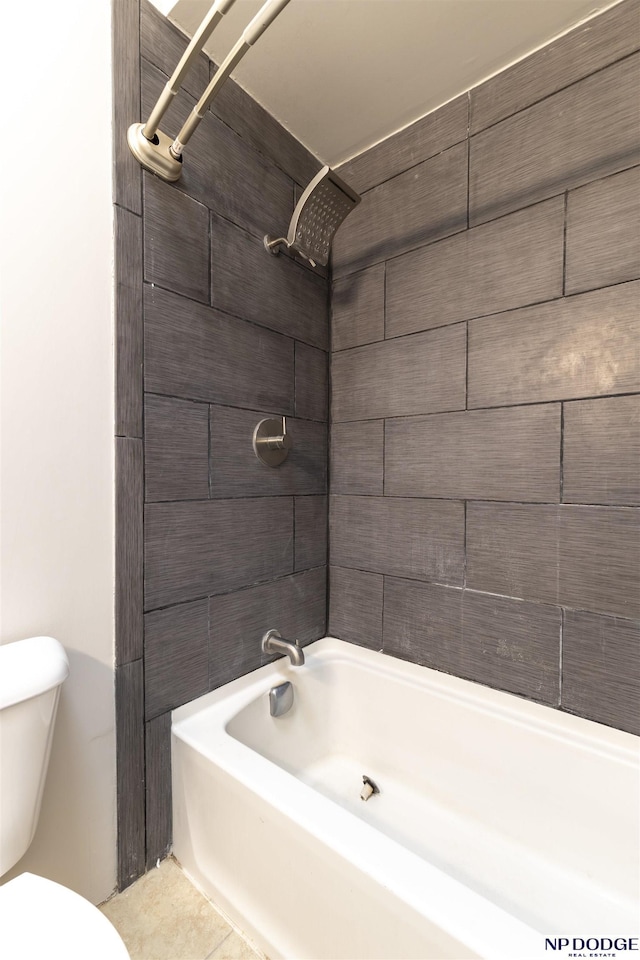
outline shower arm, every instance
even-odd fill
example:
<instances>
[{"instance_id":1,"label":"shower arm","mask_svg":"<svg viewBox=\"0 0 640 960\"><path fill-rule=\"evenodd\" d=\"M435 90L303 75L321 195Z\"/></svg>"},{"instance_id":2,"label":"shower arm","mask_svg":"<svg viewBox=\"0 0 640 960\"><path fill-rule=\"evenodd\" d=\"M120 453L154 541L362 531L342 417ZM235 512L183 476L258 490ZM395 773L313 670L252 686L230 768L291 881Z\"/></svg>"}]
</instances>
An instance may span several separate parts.
<instances>
[{"instance_id":1,"label":"shower arm","mask_svg":"<svg viewBox=\"0 0 640 960\"><path fill-rule=\"evenodd\" d=\"M197 128L211 102L215 99L224 83L238 64L267 28L291 0L268 0L244 30L242 35L218 69L169 149L171 156L180 161L184 148Z\"/></svg>"},{"instance_id":2,"label":"shower arm","mask_svg":"<svg viewBox=\"0 0 640 960\"><path fill-rule=\"evenodd\" d=\"M196 31L171 77L166 84L142 130L142 135L148 140L153 140L163 117L174 97L179 90L182 83L192 64L196 59L207 41L224 16L234 4L236 0L216 0Z\"/></svg>"}]
</instances>

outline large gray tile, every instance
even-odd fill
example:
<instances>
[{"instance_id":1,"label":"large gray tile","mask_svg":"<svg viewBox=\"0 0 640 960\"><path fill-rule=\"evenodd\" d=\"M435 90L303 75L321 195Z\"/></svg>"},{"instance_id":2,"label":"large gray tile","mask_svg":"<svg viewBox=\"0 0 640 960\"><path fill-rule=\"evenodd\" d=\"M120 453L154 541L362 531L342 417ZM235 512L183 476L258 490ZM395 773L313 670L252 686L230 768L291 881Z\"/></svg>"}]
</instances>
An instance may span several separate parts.
<instances>
[{"instance_id":1,"label":"large gray tile","mask_svg":"<svg viewBox=\"0 0 640 960\"><path fill-rule=\"evenodd\" d=\"M638 25L640 6L636 0L627 0L583 24L483 83L471 91L471 134L476 132L534 103L631 53L640 47Z\"/></svg>"},{"instance_id":2,"label":"large gray tile","mask_svg":"<svg viewBox=\"0 0 640 960\"><path fill-rule=\"evenodd\" d=\"M150 721L145 724L145 781L146 803L146 859L147 871L157 866L158 860L164 859L170 852L172 840L172 794L171 771L171 714L167 713Z\"/></svg>"},{"instance_id":3,"label":"large gray tile","mask_svg":"<svg viewBox=\"0 0 640 960\"><path fill-rule=\"evenodd\" d=\"M326 421L328 416L328 353L300 342L296 342L295 349L295 411L297 416L310 419Z\"/></svg>"},{"instance_id":4,"label":"large gray tile","mask_svg":"<svg viewBox=\"0 0 640 960\"><path fill-rule=\"evenodd\" d=\"M384 472L384 420L376 421L358 421L342 423L334 423L331 428L331 445L330 476L331 492L335 494L370 495L383 495Z\"/></svg>"},{"instance_id":5,"label":"large gray tile","mask_svg":"<svg viewBox=\"0 0 640 960\"><path fill-rule=\"evenodd\" d=\"M293 441L293 448L284 462L278 467L268 467L257 459L252 446L253 431L260 420L274 415L270 413L214 406L210 412L211 453L210 458L210 488L212 497L278 496L300 494L326 494L327 456L327 425L322 423L287 418L287 426Z\"/></svg>"},{"instance_id":6,"label":"large gray tile","mask_svg":"<svg viewBox=\"0 0 640 960\"><path fill-rule=\"evenodd\" d=\"M640 735L640 629L636 622L614 619L576 611L566 611L563 630L561 706L564 710Z\"/></svg>"},{"instance_id":7,"label":"large gray tile","mask_svg":"<svg viewBox=\"0 0 640 960\"><path fill-rule=\"evenodd\" d=\"M560 548L560 577L559 590L561 603L566 606L629 617L640 617L640 513L637 508L564 505L561 509Z\"/></svg>"},{"instance_id":8,"label":"large gray tile","mask_svg":"<svg viewBox=\"0 0 640 960\"><path fill-rule=\"evenodd\" d=\"M139 659L116 666L115 678L117 823L118 889L123 890L145 872L145 795L143 662Z\"/></svg>"},{"instance_id":9,"label":"large gray tile","mask_svg":"<svg viewBox=\"0 0 640 960\"><path fill-rule=\"evenodd\" d=\"M146 396L145 407L145 501L196 499L207 499L209 494L208 427L208 405L150 395Z\"/></svg>"},{"instance_id":10,"label":"large gray tile","mask_svg":"<svg viewBox=\"0 0 640 960\"><path fill-rule=\"evenodd\" d=\"M441 326L562 295L563 266L564 205L562 199L556 199L471 230L395 260L387 265L386 334L390 337Z\"/></svg>"},{"instance_id":11,"label":"large gray tile","mask_svg":"<svg viewBox=\"0 0 640 960\"><path fill-rule=\"evenodd\" d=\"M551 603L559 603L560 553L560 511L558 505L544 505L505 503L469 502L467 506L466 531L467 573L467 585L474 590Z\"/></svg>"},{"instance_id":12,"label":"large gray tile","mask_svg":"<svg viewBox=\"0 0 640 960\"><path fill-rule=\"evenodd\" d=\"M343 351L333 355L332 372L332 412L334 421L374 419L465 408L466 332L464 325L458 325Z\"/></svg>"},{"instance_id":13,"label":"large gray tile","mask_svg":"<svg viewBox=\"0 0 640 960\"><path fill-rule=\"evenodd\" d=\"M268 254L260 238L252 236L222 218L212 215L211 241L212 245L212 304L219 309L325 349L328 345L328 294L326 281L284 256L275 257Z\"/></svg>"},{"instance_id":14,"label":"large gray tile","mask_svg":"<svg viewBox=\"0 0 640 960\"><path fill-rule=\"evenodd\" d=\"M569 193L567 205L566 293L572 293L635 279L640 276L640 166L613 176L587 185Z\"/></svg>"},{"instance_id":15,"label":"large gray tile","mask_svg":"<svg viewBox=\"0 0 640 960\"><path fill-rule=\"evenodd\" d=\"M189 42L188 38L147 0L140 0L140 54L156 66L168 77L174 72ZM182 86L196 99L200 97L209 82L209 58L202 53L191 66L185 78ZM178 130L173 128L173 124L168 124L166 132L177 134ZM172 117L172 113L168 113L168 118ZM161 129L165 129L164 122Z\"/></svg>"},{"instance_id":16,"label":"large gray tile","mask_svg":"<svg viewBox=\"0 0 640 960\"><path fill-rule=\"evenodd\" d=\"M384 586L384 626L383 649L385 653L443 671L458 674L462 671L462 590L428 583L385 577Z\"/></svg>"},{"instance_id":17,"label":"large gray tile","mask_svg":"<svg viewBox=\"0 0 640 960\"><path fill-rule=\"evenodd\" d=\"M382 575L346 568L331 566L330 570L329 611L329 631L332 636L380 651L382 644L383 585L384 579Z\"/></svg>"},{"instance_id":18,"label":"large gray tile","mask_svg":"<svg viewBox=\"0 0 640 960\"><path fill-rule=\"evenodd\" d=\"M476 224L561 193L566 190L637 164L640 159L640 147L637 134L638 117L637 92L640 86L640 55L635 55L591 76L473 137L470 150L470 223Z\"/></svg>"},{"instance_id":19,"label":"large gray tile","mask_svg":"<svg viewBox=\"0 0 640 960\"><path fill-rule=\"evenodd\" d=\"M115 568L116 572L115 595L115 617L116 661L122 663L139 659L143 651L143 623L142 616L143 594L143 508L144 484L143 441L138 439L115 437Z\"/></svg>"},{"instance_id":20,"label":"large gray tile","mask_svg":"<svg viewBox=\"0 0 640 960\"><path fill-rule=\"evenodd\" d=\"M298 640L302 645L324 636L326 628L326 569L317 568L306 572L210 599L210 670L209 684L212 689L255 669L274 657L262 655L261 638L268 629L278 629L287 640Z\"/></svg>"},{"instance_id":21,"label":"large gray tile","mask_svg":"<svg viewBox=\"0 0 640 960\"><path fill-rule=\"evenodd\" d=\"M227 80L221 90L210 106L211 111L219 117L257 150L272 160L301 186L305 186L318 172L322 163L273 117L238 85L232 80ZM211 69L212 76L215 71L215 66L212 62Z\"/></svg>"},{"instance_id":22,"label":"large gray tile","mask_svg":"<svg viewBox=\"0 0 640 960\"><path fill-rule=\"evenodd\" d=\"M563 501L568 502L595 504L640 505L640 395L571 402L564 405L563 462Z\"/></svg>"},{"instance_id":23,"label":"large gray tile","mask_svg":"<svg viewBox=\"0 0 640 960\"><path fill-rule=\"evenodd\" d=\"M115 372L115 434L121 436L142 437L143 380L142 257L142 218L116 205L114 209L115 308L115 348L114 352Z\"/></svg>"},{"instance_id":24,"label":"large gray tile","mask_svg":"<svg viewBox=\"0 0 640 960\"><path fill-rule=\"evenodd\" d=\"M384 339L385 335L385 264L377 264L363 271L352 274L334 283L331 295L332 329L332 350L336 351Z\"/></svg>"},{"instance_id":25,"label":"large gray tile","mask_svg":"<svg viewBox=\"0 0 640 960\"><path fill-rule=\"evenodd\" d=\"M361 202L341 226L333 242L332 267L335 276L350 273L465 229L467 224L467 144L459 144L367 192Z\"/></svg>"},{"instance_id":26,"label":"large gray tile","mask_svg":"<svg viewBox=\"0 0 640 960\"><path fill-rule=\"evenodd\" d=\"M295 498L294 504L295 518L295 570L299 571L319 566L326 566L327 558L328 505L326 496L306 496Z\"/></svg>"},{"instance_id":27,"label":"large gray tile","mask_svg":"<svg viewBox=\"0 0 640 960\"><path fill-rule=\"evenodd\" d=\"M338 168L340 175L359 192L363 192L462 141L467 138L468 112L468 95L464 94L396 133L342 165Z\"/></svg>"},{"instance_id":28,"label":"large gray tile","mask_svg":"<svg viewBox=\"0 0 640 960\"><path fill-rule=\"evenodd\" d=\"M640 283L636 281L475 321L469 324L468 407L484 407L625 393L640 389L640 369L637 346L640 329L640 318L637 307Z\"/></svg>"},{"instance_id":29,"label":"large gray tile","mask_svg":"<svg viewBox=\"0 0 640 960\"><path fill-rule=\"evenodd\" d=\"M222 500L148 504L145 513L145 606L151 609L240 588L255 582L285 575L293 570L293 507L291 497Z\"/></svg>"},{"instance_id":30,"label":"large gray tile","mask_svg":"<svg viewBox=\"0 0 640 960\"><path fill-rule=\"evenodd\" d=\"M559 703L559 674L561 619L561 610L556 607L474 593L466 590L463 597L462 625L463 641L461 674L478 682L555 706Z\"/></svg>"},{"instance_id":31,"label":"large gray tile","mask_svg":"<svg viewBox=\"0 0 640 960\"><path fill-rule=\"evenodd\" d=\"M147 391L218 403L256 406L287 414L293 413L294 367L294 345L292 340L239 319L226 316L213 309L148 285L145 289L145 387ZM277 371L277 375L265 376L265 370Z\"/></svg>"},{"instance_id":32,"label":"large gray tile","mask_svg":"<svg viewBox=\"0 0 640 960\"><path fill-rule=\"evenodd\" d=\"M208 599L201 600L150 612L145 615L145 718L149 720L207 692L208 688Z\"/></svg>"},{"instance_id":33,"label":"large gray tile","mask_svg":"<svg viewBox=\"0 0 640 960\"><path fill-rule=\"evenodd\" d=\"M130 125L141 121L140 94L140 61L139 0L122 0L112 5L112 24L113 154L113 203L139 214L142 209L141 184L141 167L128 148L126 133Z\"/></svg>"},{"instance_id":34,"label":"large gray tile","mask_svg":"<svg viewBox=\"0 0 640 960\"><path fill-rule=\"evenodd\" d=\"M562 505L482 504L467 504L467 583L474 589L560 604L570 607L629 617L640 614L640 533L638 511L632 508Z\"/></svg>"},{"instance_id":35,"label":"large gray tile","mask_svg":"<svg viewBox=\"0 0 640 960\"><path fill-rule=\"evenodd\" d=\"M464 505L460 502L440 500L402 499L387 497L356 497L334 496L330 503L330 536L331 564L396 576L458 585L462 584L464 560Z\"/></svg>"},{"instance_id":36,"label":"large gray tile","mask_svg":"<svg viewBox=\"0 0 640 960\"><path fill-rule=\"evenodd\" d=\"M393 420L386 422L385 461L385 494L395 496L433 497L533 501L558 501L560 491L560 405L545 405L501 410L475 411Z\"/></svg>"},{"instance_id":37,"label":"large gray tile","mask_svg":"<svg viewBox=\"0 0 640 960\"><path fill-rule=\"evenodd\" d=\"M206 207L145 171L144 178L144 274L146 280L197 300L208 302L209 296L209 215Z\"/></svg>"}]
</instances>

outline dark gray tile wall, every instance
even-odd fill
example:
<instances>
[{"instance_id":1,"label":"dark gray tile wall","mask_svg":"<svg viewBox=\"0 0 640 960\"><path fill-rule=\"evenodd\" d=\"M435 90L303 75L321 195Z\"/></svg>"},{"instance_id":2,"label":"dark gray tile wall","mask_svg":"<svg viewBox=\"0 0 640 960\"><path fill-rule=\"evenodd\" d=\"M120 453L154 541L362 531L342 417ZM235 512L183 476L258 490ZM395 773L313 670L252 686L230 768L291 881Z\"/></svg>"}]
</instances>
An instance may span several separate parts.
<instances>
[{"instance_id":1,"label":"dark gray tile wall","mask_svg":"<svg viewBox=\"0 0 640 960\"><path fill-rule=\"evenodd\" d=\"M466 330L461 324L450 327L416 334L412 336L389 340L335 353L332 359L332 421L357 421L396 416L464 409L465 402L466 350ZM397 389L398 381L402 382L402 390ZM429 383L430 389L425 391L425 381Z\"/></svg>"},{"instance_id":2,"label":"dark gray tile wall","mask_svg":"<svg viewBox=\"0 0 640 960\"><path fill-rule=\"evenodd\" d=\"M363 203L341 228L335 246L332 297L332 422L330 452L330 631L341 637L628 730L638 730L639 638L633 619L640 614L640 550L637 506L640 502L640 385L637 343L640 264L638 83L640 7L638 0L627 0L343 166L342 173L364 192Z\"/></svg>"},{"instance_id":3,"label":"dark gray tile wall","mask_svg":"<svg viewBox=\"0 0 640 960\"><path fill-rule=\"evenodd\" d=\"M566 293L574 293L630 280L640 275L640 239L635 228L640 218L640 166L584 186L570 193L568 200L567 230Z\"/></svg>"},{"instance_id":4,"label":"dark gray tile wall","mask_svg":"<svg viewBox=\"0 0 640 960\"><path fill-rule=\"evenodd\" d=\"M563 684L562 689L562 707L566 710L640 735L640 629L638 623L568 609L564 615L562 659Z\"/></svg>"},{"instance_id":5,"label":"dark gray tile wall","mask_svg":"<svg viewBox=\"0 0 640 960\"><path fill-rule=\"evenodd\" d=\"M462 142L387 181L364 194L362 201L345 222L333 241L332 268L335 276L351 273L376 262L380 262L414 248L465 229L467 225L467 145Z\"/></svg>"},{"instance_id":6,"label":"dark gray tile wall","mask_svg":"<svg viewBox=\"0 0 640 960\"><path fill-rule=\"evenodd\" d=\"M463 412L422 417L411 417L387 420L385 428L385 495L396 496L541 501L557 500L560 489L560 453L561 411L558 403L535 406Z\"/></svg>"},{"instance_id":7,"label":"dark gray tile wall","mask_svg":"<svg viewBox=\"0 0 640 960\"><path fill-rule=\"evenodd\" d=\"M640 395L571 402L564 405L563 498L565 502L640 506Z\"/></svg>"},{"instance_id":8,"label":"dark gray tile wall","mask_svg":"<svg viewBox=\"0 0 640 960\"><path fill-rule=\"evenodd\" d=\"M306 643L326 633L329 289L327 279L289 257L270 257L261 245L264 232L283 232L293 211L295 191L315 174L321 163L231 81L205 117L186 153L182 178L170 185L141 170L122 143L127 124L146 117L188 41L144 0L117 0L114 13L116 170L116 321L117 673L119 886L124 887L169 851L171 839L170 710L262 664L261 635L272 626ZM252 433L260 418L286 415L295 446L283 467L269 470L255 458ZM163 130L175 134L205 86L213 66L202 56L163 121Z\"/></svg>"},{"instance_id":9,"label":"dark gray tile wall","mask_svg":"<svg viewBox=\"0 0 640 960\"><path fill-rule=\"evenodd\" d=\"M331 563L343 567L456 585L462 585L464 570L464 505L459 501L415 498L409 499L390 497L354 497L336 496L331 499L330 548Z\"/></svg>"},{"instance_id":10,"label":"dark gray tile wall","mask_svg":"<svg viewBox=\"0 0 640 960\"><path fill-rule=\"evenodd\" d=\"M635 281L475 321L469 324L468 379L468 402L470 407L488 407L629 393L640 389L640 366L637 361L636 348L640 331L639 301L640 282Z\"/></svg>"},{"instance_id":11,"label":"dark gray tile wall","mask_svg":"<svg viewBox=\"0 0 640 960\"><path fill-rule=\"evenodd\" d=\"M330 633L338 638L378 650L382 648L382 620L384 579L383 575L332 565L330 569L330 618L329 627Z\"/></svg>"},{"instance_id":12,"label":"dark gray tile wall","mask_svg":"<svg viewBox=\"0 0 640 960\"><path fill-rule=\"evenodd\" d=\"M470 147L470 223L477 224L637 164L639 160L637 128L638 120L637 92L640 85L640 55L636 54L596 73L472 137Z\"/></svg>"}]
</instances>

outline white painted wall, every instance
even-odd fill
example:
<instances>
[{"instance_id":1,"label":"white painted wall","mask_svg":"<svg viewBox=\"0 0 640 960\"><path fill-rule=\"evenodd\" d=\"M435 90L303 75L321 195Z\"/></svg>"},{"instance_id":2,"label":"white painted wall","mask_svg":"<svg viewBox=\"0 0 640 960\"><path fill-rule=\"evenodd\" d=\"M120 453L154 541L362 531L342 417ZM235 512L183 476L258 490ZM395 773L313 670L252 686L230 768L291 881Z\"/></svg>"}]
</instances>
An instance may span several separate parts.
<instances>
[{"instance_id":1,"label":"white painted wall","mask_svg":"<svg viewBox=\"0 0 640 960\"><path fill-rule=\"evenodd\" d=\"M56 636L69 652L71 675L63 688L40 824L31 849L7 878L28 869L68 885L94 902L102 901L115 886L116 862L113 570L113 362L111 124L111 43L110 0L67 0L62 4L34 0L27 25L21 12L3 11L3 81L0 257L1 381L1 641L42 633Z\"/></svg>"}]
</instances>

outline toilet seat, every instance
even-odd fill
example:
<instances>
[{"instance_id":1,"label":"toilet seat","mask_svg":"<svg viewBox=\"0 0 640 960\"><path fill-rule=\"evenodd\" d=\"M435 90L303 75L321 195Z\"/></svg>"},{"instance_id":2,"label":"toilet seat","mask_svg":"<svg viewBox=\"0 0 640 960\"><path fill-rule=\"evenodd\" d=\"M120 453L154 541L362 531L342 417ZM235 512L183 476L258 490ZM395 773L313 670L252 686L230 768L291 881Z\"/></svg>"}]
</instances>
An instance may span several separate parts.
<instances>
[{"instance_id":1,"label":"toilet seat","mask_svg":"<svg viewBox=\"0 0 640 960\"><path fill-rule=\"evenodd\" d=\"M73 891L53 881L28 873L24 873L0 887L0 952L6 960L85 960L130 960L128 951L116 930L106 917L88 901Z\"/></svg>"}]
</instances>

